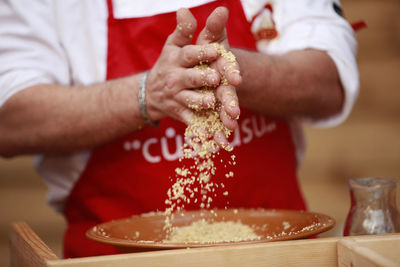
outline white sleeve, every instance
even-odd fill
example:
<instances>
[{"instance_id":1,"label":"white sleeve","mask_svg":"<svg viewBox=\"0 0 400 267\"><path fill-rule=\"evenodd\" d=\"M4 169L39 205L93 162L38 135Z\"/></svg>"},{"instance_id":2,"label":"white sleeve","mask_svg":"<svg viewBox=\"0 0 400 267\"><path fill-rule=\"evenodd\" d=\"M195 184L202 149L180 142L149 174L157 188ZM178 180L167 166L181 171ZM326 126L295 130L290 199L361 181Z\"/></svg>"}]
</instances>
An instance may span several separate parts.
<instances>
[{"instance_id":1,"label":"white sleeve","mask_svg":"<svg viewBox=\"0 0 400 267\"><path fill-rule=\"evenodd\" d=\"M42 83L53 83L68 84L70 79L69 69L66 57L61 45L58 40L55 18L54 9L53 5L56 1L48 0L34 0L24 1L0 0L0 99L0 107L14 94L30 86Z\"/></svg>"},{"instance_id":2,"label":"white sleeve","mask_svg":"<svg viewBox=\"0 0 400 267\"><path fill-rule=\"evenodd\" d=\"M344 91L344 102L342 110L339 114L329 118L320 120L303 119L315 126L324 127L328 127L337 125L344 121L350 113L358 95L359 85L359 75L355 57L357 50L357 44L354 32L349 23L343 18L335 12L334 5L340 6L339 1L329 0L277 0L272 2L273 6L273 16L279 36L267 45L261 41L258 42L258 47L261 52L277 54L282 54L290 51L299 50L310 48L325 51L333 60L337 68Z\"/></svg>"}]
</instances>

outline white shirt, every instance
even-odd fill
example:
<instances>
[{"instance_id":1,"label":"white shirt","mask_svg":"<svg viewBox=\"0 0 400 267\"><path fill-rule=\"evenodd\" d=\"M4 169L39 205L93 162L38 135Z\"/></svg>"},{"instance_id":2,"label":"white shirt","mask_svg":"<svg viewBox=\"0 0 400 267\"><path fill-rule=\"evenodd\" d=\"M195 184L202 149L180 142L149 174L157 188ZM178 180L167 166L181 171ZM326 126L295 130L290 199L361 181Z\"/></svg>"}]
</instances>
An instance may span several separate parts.
<instances>
[{"instance_id":1,"label":"white shirt","mask_svg":"<svg viewBox=\"0 0 400 267\"><path fill-rule=\"evenodd\" d=\"M66 85L86 85L106 81L107 28L108 13L106 0L65 0L61 1L47 0L0 0L0 106L4 104L12 95L28 87L41 83L56 83ZM334 0L241 0L246 17L249 21L253 20L252 31L255 32L266 23L273 21L280 36L272 41L259 40L257 44L258 50L263 53L276 54L283 54L290 51L311 48L326 51L336 65L345 93L345 101L341 113L334 117L318 121L307 121L316 126L326 127L336 125L344 121L349 114L358 95L359 79L355 57L357 45L353 31L347 21L338 15L333 8ZM90 150L75 154L58 156L37 156L35 161L38 171L49 186L48 201L56 210L62 210L66 198L85 167L90 155ZM113 0L114 16L118 18L140 17L174 11L181 7L193 7L213 0L148 0L144 1ZM304 143L300 123L308 120L304 119L291 122L293 136L297 149L298 161L304 151ZM263 6L270 2L274 10L272 14Z\"/></svg>"}]
</instances>

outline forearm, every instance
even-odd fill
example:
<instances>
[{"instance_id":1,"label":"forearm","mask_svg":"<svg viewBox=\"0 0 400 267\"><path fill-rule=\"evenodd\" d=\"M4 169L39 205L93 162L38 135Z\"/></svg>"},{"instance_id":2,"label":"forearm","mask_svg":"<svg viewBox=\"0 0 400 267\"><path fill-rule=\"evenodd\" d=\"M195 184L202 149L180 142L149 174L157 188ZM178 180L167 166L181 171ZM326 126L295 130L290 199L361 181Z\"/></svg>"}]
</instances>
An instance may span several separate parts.
<instances>
[{"instance_id":1,"label":"forearm","mask_svg":"<svg viewBox=\"0 0 400 267\"><path fill-rule=\"evenodd\" d=\"M126 134L131 133L141 128L144 123L138 101L139 80L143 75L135 75L126 78L85 87L75 87L55 85L38 85L24 90L11 97L0 109L0 155L7 156L31 153L64 153L87 149L102 145ZM209 97L205 94L191 89L205 86L218 87L221 77L219 72L195 67L202 62L217 62L220 57L215 46L211 44L197 45L191 45L196 23L194 16L186 9L180 9L177 13L177 26L173 33L169 35L159 57L149 73L143 87L146 95L143 105L147 112L148 119L155 121L168 117L181 121L187 124L194 118L192 107L207 108L213 105L217 100L226 103L233 103L233 107L226 104L220 112L226 116L221 118L223 125L232 131L237 127L236 119L239 113L236 96L233 89L219 90L219 95ZM221 27L216 27L215 37L219 32L224 32L224 27L229 12L223 8L214 12L212 18L221 18L217 20ZM218 138L221 142L226 141L225 138ZM228 76L227 80L231 82Z\"/></svg>"},{"instance_id":2,"label":"forearm","mask_svg":"<svg viewBox=\"0 0 400 267\"><path fill-rule=\"evenodd\" d=\"M96 147L140 128L144 123L140 115L137 94L140 75L130 77L84 87L75 87L56 85L39 85L28 88L11 97L0 109L0 155L9 156L21 154L44 153L66 153Z\"/></svg>"},{"instance_id":3,"label":"forearm","mask_svg":"<svg viewBox=\"0 0 400 267\"><path fill-rule=\"evenodd\" d=\"M325 118L334 115L340 111L343 103L343 92L336 67L330 57L325 52L314 50L305 50L292 52L282 55L274 56L237 49L233 49L239 63L243 80L241 86L237 89L240 105L255 112L273 117L283 118L304 117L316 119Z\"/></svg>"}]
</instances>

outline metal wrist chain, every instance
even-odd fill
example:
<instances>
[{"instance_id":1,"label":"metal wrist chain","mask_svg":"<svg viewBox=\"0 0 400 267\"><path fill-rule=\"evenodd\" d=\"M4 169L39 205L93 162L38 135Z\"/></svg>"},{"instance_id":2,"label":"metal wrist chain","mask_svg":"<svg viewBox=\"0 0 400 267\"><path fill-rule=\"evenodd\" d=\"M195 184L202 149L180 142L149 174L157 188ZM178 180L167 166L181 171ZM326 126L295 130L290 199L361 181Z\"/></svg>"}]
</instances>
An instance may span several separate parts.
<instances>
[{"instance_id":1,"label":"metal wrist chain","mask_svg":"<svg viewBox=\"0 0 400 267\"><path fill-rule=\"evenodd\" d=\"M138 94L138 98L139 102L140 110L142 117L147 124L154 128L158 127L159 123L159 121L153 122L149 117L146 106L146 82L148 74L148 71L146 71L143 75L140 80Z\"/></svg>"}]
</instances>

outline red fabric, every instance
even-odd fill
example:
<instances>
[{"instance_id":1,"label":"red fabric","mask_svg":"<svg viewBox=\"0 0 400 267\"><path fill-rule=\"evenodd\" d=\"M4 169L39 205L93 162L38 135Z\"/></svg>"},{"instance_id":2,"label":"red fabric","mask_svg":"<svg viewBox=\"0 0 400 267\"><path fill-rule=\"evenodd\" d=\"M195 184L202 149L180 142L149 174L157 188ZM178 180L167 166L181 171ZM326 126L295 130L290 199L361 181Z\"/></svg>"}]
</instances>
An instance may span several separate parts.
<instances>
[{"instance_id":1,"label":"red fabric","mask_svg":"<svg viewBox=\"0 0 400 267\"><path fill-rule=\"evenodd\" d=\"M86 168L70 193L65 210L68 226L65 236L64 254L66 258L119 253L114 247L97 243L89 240L85 236L85 231L96 224L145 212L165 209L166 192L172 183L169 178L174 176L174 169L183 165L174 154L177 149L177 144L182 141L185 125L171 119L163 119L157 129L147 127L138 132L131 134L93 151ZM229 179L223 177L226 171L224 167L230 157L229 153L221 152L222 163L216 159L217 173L213 178L215 182L224 182L230 196L223 196L221 191L218 198L214 198L213 207L225 207L228 200L230 207L251 207L304 209L305 205L297 184L295 150L288 125L285 121L277 121L257 116L242 109L242 113L239 122L240 127L233 136L233 141L238 145L235 150L237 164L231 168L235 176ZM115 19L111 14L108 21L108 47L107 80L133 74L151 68L157 58L168 35L174 30L176 13L167 13L138 19ZM227 28L230 45L255 50L255 43L239 0L233 1L226 0L214 2L190 9L198 21L198 31L203 28L206 18L215 7L223 5L229 7L230 15ZM199 208L192 204L188 209ZM109 0L110 14L112 10Z\"/></svg>"},{"instance_id":2,"label":"red fabric","mask_svg":"<svg viewBox=\"0 0 400 267\"><path fill-rule=\"evenodd\" d=\"M367 27L367 25L365 21L363 20L359 20L361 21L358 21L351 23L351 25L354 31L358 31Z\"/></svg>"}]
</instances>

